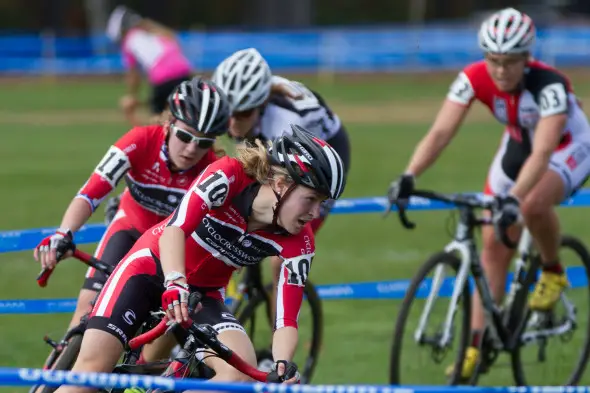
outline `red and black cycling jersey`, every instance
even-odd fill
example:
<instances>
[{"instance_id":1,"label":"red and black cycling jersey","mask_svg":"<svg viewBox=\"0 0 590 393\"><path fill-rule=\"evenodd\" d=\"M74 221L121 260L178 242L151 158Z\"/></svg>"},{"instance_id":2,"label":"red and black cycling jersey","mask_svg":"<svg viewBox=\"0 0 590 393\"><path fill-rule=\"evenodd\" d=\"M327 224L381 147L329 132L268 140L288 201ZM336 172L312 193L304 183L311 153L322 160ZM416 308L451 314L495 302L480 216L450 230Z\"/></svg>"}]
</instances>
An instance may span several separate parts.
<instances>
[{"instance_id":1,"label":"red and black cycling jersey","mask_svg":"<svg viewBox=\"0 0 590 393\"><path fill-rule=\"evenodd\" d=\"M451 87L447 97L451 101L464 105L470 105L475 100L482 102L492 113L499 122L507 125L510 130L511 137L517 140L522 140L521 129L534 130L540 118L548 116L580 110L579 104L573 92L572 86L568 78L557 70L539 61L528 61L520 89L515 93L503 92L497 88L487 69L485 62L483 60L468 65L461 71Z\"/></svg>"},{"instance_id":2,"label":"red and black cycling jersey","mask_svg":"<svg viewBox=\"0 0 590 393\"><path fill-rule=\"evenodd\" d=\"M120 208L125 210L127 216L133 216L137 223L138 229L142 232L172 213L186 192L190 185L203 169L216 160L217 156L211 148L195 166L187 170L178 172L171 171L166 141L165 127L158 125L133 128L110 147L106 154L95 168L93 173L78 193L77 197L86 200L94 211L102 201L116 186L121 179L125 177L127 188L121 199Z\"/></svg>"},{"instance_id":3,"label":"red and black cycling jersey","mask_svg":"<svg viewBox=\"0 0 590 393\"><path fill-rule=\"evenodd\" d=\"M498 89L488 71L484 60L467 65L459 74L450 88L447 99L461 105L470 106L476 99L486 106L500 123L505 124L505 132L510 136L503 150L502 165L503 170L510 178L515 179L524 163L531 153L535 130L541 118L565 113L568 118L566 127L560 131L562 135L558 150L578 141L588 141L590 137L590 127L577 99L574 94L570 80L556 69L538 61L532 60L527 62L524 75L519 89L514 92L504 92Z\"/></svg>"},{"instance_id":4,"label":"red and black cycling jersey","mask_svg":"<svg viewBox=\"0 0 590 393\"><path fill-rule=\"evenodd\" d=\"M149 248L156 258L160 259L159 238L166 227L177 227L183 231L186 239L185 249L186 271L188 283L196 287L214 287L223 288L228 284L233 271L239 268L259 263L268 256L279 256L284 260L279 281L277 300L277 328L285 326L297 326L297 319L303 296L303 291L315 253L314 238L310 225L306 225L298 234L292 235L283 230L271 229L258 230L251 232L247 230L253 202L261 186L252 178L247 175L239 160L225 156L209 166L191 186L172 216L145 233L135 245L135 249Z\"/></svg>"}]
</instances>

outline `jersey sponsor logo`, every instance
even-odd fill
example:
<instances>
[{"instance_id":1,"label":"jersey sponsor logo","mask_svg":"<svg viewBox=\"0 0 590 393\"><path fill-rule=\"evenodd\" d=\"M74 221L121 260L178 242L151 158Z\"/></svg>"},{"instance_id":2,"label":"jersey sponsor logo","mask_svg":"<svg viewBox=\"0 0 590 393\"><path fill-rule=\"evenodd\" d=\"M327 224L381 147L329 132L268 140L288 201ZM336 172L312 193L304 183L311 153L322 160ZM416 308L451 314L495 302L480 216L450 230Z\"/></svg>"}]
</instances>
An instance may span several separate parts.
<instances>
[{"instance_id":1,"label":"jersey sponsor logo","mask_svg":"<svg viewBox=\"0 0 590 393\"><path fill-rule=\"evenodd\" d=\"M537 109L537 106L532 96L529 92L524 92L521 96L519 104L518 113L518 121L520 125L524 128L529 129L534 129L539 119L539 113Z\"/></svg>"},{"instance_id":2,"label":"jersey sponsor logo","mask_svg":"<svg viewBox=\"0 0 590 393\"><path fill-rule=\"evenodd\" d=\"M180 176L176 181L179 186L183 186L187 184L188 182L188 178L185 176Z\"/></svg>"},{"instance_id":3,"label":"jersey sponsor logo","mask_svg":"<svg viewBox=\"0 0 590 393\"><path fill-rule=\"evenodd\" d=\"M256 264L266 257L279 254L279 251L271 244L250 236L244 235L241 229L232 225L228 225L207 215L202 221L194 234L200 240L199 244L213 254L217 252L235 266L244 266ZM224 258L217 258L222 260Z\"/></svg>"},{"instance_id":4,"label":"jersey sponsor logo","mask_svg":"<svg viewBox=\"0 0 590 393\"><path fill-rule=\"evenodd\" d=\"M493 110L496 118L503 123L507 123L508 121L508 114L507 103L505 99L500 97L494 97L493 106Z\"/></svg>"},{"instance_id":5,"label":"jersey sponsor logo","mask_svg":"<svg viewBox=\"0 0 590 393\"><path fill-rule=\"evenodd\" d=\"M305 244L305 248L302 248L301 251L302 254L311 254L313 253L311 241L310 237L306 235L303 239Z\"/></svg>"},{"instance_id":6,"label":"jersey sponsor logo","mask_svg":"<svg viewBox=\"0 0 590 393\"><path fill-rule=\"evenodd\" d=\"M151 187L135 182L128 176L126 179L126 184L133 199L146 209L163 216L168 216L175 210L185 193L185 191L177 189L168 189L160 187Z\"/></svg>"},{"instance_id":7,"label":"jersey sponsor logo","mask_svg":"<svg viewBox=\"0 0 590 393\"><path fill-rule=\"evenodd\" d=\"M123 151L127 154L135 150L137 147L135 143L132 144L126 147Z\"/></svg>"},{"instance_id":8,"label":"jersey sponsor logo","mask_svg":"<svg viewBox=\"0 0 590 393\"><path fill-rule=\"evenodd\" d=\"M128 310L124 313L123 318L123 319L128 325L132 326L135 322L136 320L136 316L133 310Z\"/></svg>"}]
</instances>

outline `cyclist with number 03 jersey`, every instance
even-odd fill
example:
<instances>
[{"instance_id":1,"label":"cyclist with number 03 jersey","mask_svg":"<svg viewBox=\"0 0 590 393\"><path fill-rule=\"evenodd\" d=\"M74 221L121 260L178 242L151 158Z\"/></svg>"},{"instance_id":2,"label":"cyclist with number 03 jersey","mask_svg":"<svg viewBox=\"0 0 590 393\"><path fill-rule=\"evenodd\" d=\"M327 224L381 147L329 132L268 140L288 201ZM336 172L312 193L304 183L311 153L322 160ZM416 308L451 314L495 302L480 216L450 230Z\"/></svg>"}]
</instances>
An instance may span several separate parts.
<instances>
[{"instance_id":1,"label":"cyclist with number 03 jersey","mask_svg":"<svg viewBox=\"0 0 590 393\"><path fill-rule=\"evenodd\" d=\"M141 76L140 69L146 73L152 90L149 102L149 108L153 116L159 115L165 110L168 97L181 82L191 79L191 67L190 63L183 53L174 32L170 29L150 19L142 17L125 6L118 6L112 12L107 23L106 33L109 38L121 48L124 66L127 70L126 80L127 88L127 94L120 98L120 106L123 110L128 121L135 126L142 125L136 116L136 110L140 102L138 98Z\"/></svg>"},{"instance_id":2,"label":"cyclist with number 03 jersey","mask_svg":"<svg viewBox=\"0 0 590 393\"><path fill-rule=\"evenodd\" d=\"M404 174L391 184L388 196L392 202L406 204L414 186L414 179L431 166L458 130L473 101L478 100L488 107L497 120L506 126L500 145L488 173L483 194L494 196L499 211L492 218L496 226L509 227L523 220L533 237L540 254L543 266L540 278L529 301L530 308L535 311L548 311L553 308L568 283L558 256L558 248L560 241L560 225L554 207L580 188L590 173L590 125L575 96L569 79L554 68L532 58L530 53L536 34L533 22L529 16L512 8L506 8L495 13L483 22L479 31L479 44L484 53L484 60L470 64L461 71L453 84L430 130L418 145ZM504 295L506 275L514 250L509 249L495 237L493 228L483 227L482 232L483 245L481 258L495 301L499 303ZM484 318L481 302L476 292L471 322L473 334L471 346L468 348L461 373L465 379L471 376L478 361ZM511 228L513 235L520 233L520 227ZM447 370L450 375L452 367Z\"/></svg>"},{"instance_id":3,"label":"cyclist with number 03 jersey","mask_svg":"<svg viewBox=\"0 0 590 393\"><path fill-rule=\"evenodd\" d=\"M317 137L327 141L336 151L344 162L344 174L346 178L350 165L350 147L348 135L340 119L327 105L323 98L300 83L272 75L270 67L260 53L255 48L248 48L234 53L219 64L212 78L226 93L232 106L229 135L237 141L270 140L281 135L285 130L289 130L288 124L296 124L305 128ZM320 216L311 223L313 231L317 232L333 206L334 200L328 200L323 204ZM274 289L278 281L281 263L280 258L273 257L271 261L273 269ZM283 87L280 91L276 90L277 85Z\"/></svg>"},{"instance_id":4,"label":"cyclist with number 03 jersey","mask_svg":"<svg viewBox=\"0 0 590 393\"><path fill-rule=\"evenodd\" d=\"M35 258L40 261L43 268L53 269L62 255L57 255L57 249L68 249L67 245L73 243L73 235L89 218L101 202L116 186L119 181L125 177L127 188L123 194L120 206L113 220L107 228L95 252L95 257L111 265L116 265L131 248L142 233L172 213L192 183L207 166L216 161L223 152L215 149L213 145L217 137L227 132L230 111L226 96L212 82L197 78L181 83L169 97L169 118L163 125L153 125L134 128L118 140L107 152L69 206L56 233L43 239L34 251ZM70 326L76 326L80 321L81 317L90 311L90 304L104 285L107 277L90 267L87 273Z\"/></svg>"},{"instance_id":5,"label":"cyclist with number 03 jersey","mask_svg":"<svg viewBox=\"0 0 590 393\"><path fill-rule=\"evenodd\" d=\"M72 371L79 372L111 372L126 345L151 311L163 307L169 320L181 323L189 318L187 303L191 291L198 291L203 295L200 310L190 317L195 323L211 325L218 333L219 340L252 366L256 366L256 357L252 343L242 326L228 310L223 302L223 290L236 268L260 263L266 256L277 255L283 259L272 349L278 373L282 375L285 365L291 362L298 341L297 321L305 284L315 252L313 233L308 223L319 216L321 203L325 198L338 199L345 186L343 162L333 148L295 124L291 133L274 140L270 147L259 141L253 146L238 146L236 158L224 157L207 167L191 186L172 215L145 232L116 268L101 292L91 314L78 357ZM214 381L243 381L248 379L220 358L208 357L203 361L215 371ZM87 391L82 388L61 386L58 393ZM298 382L296 375L286 383Z\"/></svg>"}]
</instances>

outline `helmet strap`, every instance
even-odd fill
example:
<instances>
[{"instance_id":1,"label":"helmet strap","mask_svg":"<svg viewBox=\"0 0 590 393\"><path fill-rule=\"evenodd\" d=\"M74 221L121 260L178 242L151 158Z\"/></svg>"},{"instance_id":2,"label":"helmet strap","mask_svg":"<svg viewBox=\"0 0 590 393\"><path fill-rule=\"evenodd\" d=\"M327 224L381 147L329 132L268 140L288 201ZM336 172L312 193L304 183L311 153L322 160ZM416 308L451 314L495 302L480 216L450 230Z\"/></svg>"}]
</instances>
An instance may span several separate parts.
<instances>
[{"instance_id":1,"label":"helmet strap","mask_svg":"<svg viewBox=\"0 0 590 393\"><path fill-rule=\"evenodd\" d=\"M278 226L277 221L278 221L278 217L280 210L284 202L290 193L296 188L297 184L293 182L293 184L288 187L288 188L282 196L278 193L271 187L277 199L277 203L276 204L273 208L273 218L272 225L274 226Z\"/></svg>"}]
</instances>

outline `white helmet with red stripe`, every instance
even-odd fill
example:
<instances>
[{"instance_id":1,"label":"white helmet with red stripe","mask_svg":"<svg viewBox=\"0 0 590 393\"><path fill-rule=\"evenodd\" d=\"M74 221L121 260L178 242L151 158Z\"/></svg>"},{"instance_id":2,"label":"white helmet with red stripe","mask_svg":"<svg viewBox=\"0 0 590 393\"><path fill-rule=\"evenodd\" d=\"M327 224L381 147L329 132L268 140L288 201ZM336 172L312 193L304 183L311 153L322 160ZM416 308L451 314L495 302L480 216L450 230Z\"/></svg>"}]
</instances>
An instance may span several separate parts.
<instances>
[{"instance_id":1,"label":"white helmet with red stripe","mask_svg":"<svg viewBox=\"0 0 590 393\"><path fill-rule=\"evenodd\" d=\"M504 54L525 53L530 51L535 39L536 32L534 24L531 18L527 15L513 8L505 8L493 14L482 23L478 36L479 44L480 48L485 52L499 54Z\"/></svg>"},{"instance_id":2,"label":"white helmet with red stripe","mask_svg":"<svg viewBox=\"0 0 590 393\"><path fill-rule=\"evenodd\" d=\"M337 199L341 196L346 182L343 163L337 152L326 142L314 136L303 128L297 125L291 125L292 134L285 134L274 140L269 152L272 162L285 168L295 183L314 189L331 199Z\"/></svg>"}]
</instances>

